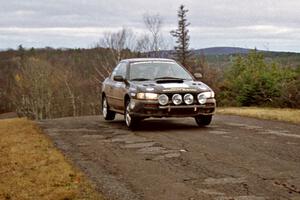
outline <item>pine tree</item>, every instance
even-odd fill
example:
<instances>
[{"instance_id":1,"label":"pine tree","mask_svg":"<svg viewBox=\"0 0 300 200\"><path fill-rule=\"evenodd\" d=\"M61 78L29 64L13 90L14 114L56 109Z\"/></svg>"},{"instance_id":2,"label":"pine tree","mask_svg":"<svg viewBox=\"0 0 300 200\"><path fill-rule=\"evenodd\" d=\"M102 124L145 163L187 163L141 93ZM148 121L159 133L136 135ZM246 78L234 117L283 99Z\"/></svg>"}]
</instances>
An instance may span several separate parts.
<instances>
[{"instance_id":1,"label":"pine tree","mask_svg":"<svg viewBox=\"0 0 300 200\"><path fill-rule=\"evenodd\" d=\"M191 56L191 52L189 49L189 41L190 39L189 34L189 30L186 28L191 24L186 20L188 9L185 9L184 5L180 5L178 12L178 27L177 29L170 32L172 36L176 38L176 42L175 51L174 55L176 60L180 62L183 66L188 67L188 62Z\"/></svg>"}]
</instances>

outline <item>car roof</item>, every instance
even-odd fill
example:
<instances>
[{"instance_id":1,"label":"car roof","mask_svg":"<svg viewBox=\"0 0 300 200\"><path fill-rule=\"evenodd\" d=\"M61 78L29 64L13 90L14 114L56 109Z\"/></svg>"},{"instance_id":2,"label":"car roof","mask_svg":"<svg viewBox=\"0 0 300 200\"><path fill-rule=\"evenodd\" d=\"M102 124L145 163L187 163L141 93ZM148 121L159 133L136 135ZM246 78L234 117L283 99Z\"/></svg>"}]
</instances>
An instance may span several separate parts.
<instances>
[{"instance_id":1,"label":"car roof","mask_svg":"<svg viewBox=\"0 0 300 200\"><path fill-rule=\"evenodd\" d=\"M171 62L176 62L176 61L172 59L158 58L132 58L130 59L125 59L120 61L123 62L131 62L129 63L136 62L143 62L152 61L156 61Z\"/></svg>"}]
</instances>

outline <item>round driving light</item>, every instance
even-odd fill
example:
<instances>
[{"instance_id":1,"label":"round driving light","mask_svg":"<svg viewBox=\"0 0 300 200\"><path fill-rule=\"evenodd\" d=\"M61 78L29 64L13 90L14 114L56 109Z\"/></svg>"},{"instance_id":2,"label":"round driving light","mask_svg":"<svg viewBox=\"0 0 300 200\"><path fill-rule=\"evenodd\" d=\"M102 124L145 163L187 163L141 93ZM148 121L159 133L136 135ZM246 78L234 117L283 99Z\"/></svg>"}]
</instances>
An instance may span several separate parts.
<instances>
[{"instance_id":1,"label":"round driving light","mask_svg":"<svg viewBox=\"0 0 300 200\"><path fill-rule=\"evenodd\" d=\"M169 99L167 95L163 94L161 95L159 95L158 100L159 104L165 106L163 105L167 105L169 101Z\"/></svg>"},{"instance_id":2,"label":"round driving light","mask_svg":"<svg viewBox=\"0 0 300 200\"><path fill-rule=\"evenodd\" d=\"M198 96L198 102L201 104L207 103L206 102L207 99L205 93L200 93Z\"/></svg>"},{"instance_id":3,"label":"round driving light","mask_svg":"<svg viewBox=\"0 0 300 200\"><path fill-rule=\"evenodd\" d=\"M179 94L174 94L172 98L173 103L176 105L178 105L182 103L182 96Z\"/></svg>"},{"instance_id":4,"label":"round driving light","mask_svg":"<svg viewBox=\"0 0 300 200\"><path fill-rule=\"evenodd\" d=\"M192 94L185 94L184 97L184 102L189 105L193 103L194 102L194 98Z\"/></svg>"}]
</instances>

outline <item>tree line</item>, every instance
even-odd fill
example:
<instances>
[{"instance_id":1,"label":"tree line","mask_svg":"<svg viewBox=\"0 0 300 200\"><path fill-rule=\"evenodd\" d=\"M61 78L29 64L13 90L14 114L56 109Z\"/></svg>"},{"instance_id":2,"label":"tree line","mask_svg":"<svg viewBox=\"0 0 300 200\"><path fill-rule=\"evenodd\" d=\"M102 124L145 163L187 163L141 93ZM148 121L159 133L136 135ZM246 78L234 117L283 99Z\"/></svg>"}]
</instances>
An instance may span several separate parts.
<instances>
[{"instance_id":1,"label":"tree line","mask_svg":"<svg viewBox=\"0 0 300 200\"><path fill-rule=\"evenodd\" d=\"M97 48L85 50L81 49L71 50L54 50L56 49L25 50L21 48L17 51L0 52L0 80L1 84L0 89L0 112L15 111L23 116L27 116L34 119L40 119L60 117L99 114L99 89L104 78L109 75L112 69L115 64L109 49L101 48Z\"/></svg>"}]
</instances>

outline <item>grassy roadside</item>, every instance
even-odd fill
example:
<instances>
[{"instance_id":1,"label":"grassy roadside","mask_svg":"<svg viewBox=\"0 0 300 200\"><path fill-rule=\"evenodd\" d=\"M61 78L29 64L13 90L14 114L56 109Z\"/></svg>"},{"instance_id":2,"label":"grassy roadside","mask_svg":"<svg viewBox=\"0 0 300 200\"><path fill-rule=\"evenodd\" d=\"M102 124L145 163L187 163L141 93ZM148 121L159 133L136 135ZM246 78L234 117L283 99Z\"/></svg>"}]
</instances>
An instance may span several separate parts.
<instances>
[{"instance_id":1,"label":"grassy roadside","mask_svg":"<svg viewBox=\"0 0 300 200\"><path fill-rule=\"evenodd\" d=\"M58 150L57 151L51 142L39 129L33 122L25 119L9 119L5 120L0 120L0 199L4 199L8 200L12 199L33 200L37 199L46 200L60 200L83 199L97 199L102 200L103 198L94 190L92 185L87 181L83 175L75 169L71 165Z\"/></svg>"},{"instance_id":2,"label":"grassy roadside","mask_svg":"<svg viewBox=\"0 0 300 200\"><path fill-rule=\"evenodd\" d=\"M267 119L283 121L290 122L298 124L300 124L300 109L289 109L273 108L269 108L249 107L221 107L217 109L217 113L220 114L240 115L241 116L253 117L263 119Z\"/></svg>"}]
</instances>

